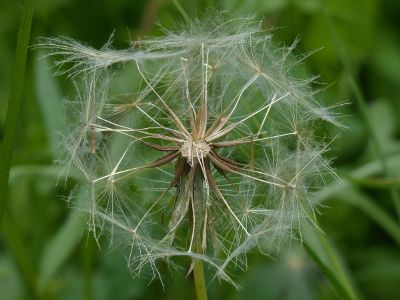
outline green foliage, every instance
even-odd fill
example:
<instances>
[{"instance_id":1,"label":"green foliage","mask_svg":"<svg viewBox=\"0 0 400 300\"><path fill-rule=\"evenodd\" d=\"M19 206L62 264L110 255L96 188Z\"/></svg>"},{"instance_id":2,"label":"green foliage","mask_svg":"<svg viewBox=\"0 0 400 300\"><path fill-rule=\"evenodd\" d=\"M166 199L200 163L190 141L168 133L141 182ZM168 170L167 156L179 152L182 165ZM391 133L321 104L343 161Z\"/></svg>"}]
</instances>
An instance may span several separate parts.
<instances>
[{"instance_id":1,"label":"green foliage","mask_svg":"<svg viewBox=\"0 0 400 300\"><path fill-rule=\"evenodd\" d=\"M61 138L61 132L64 128L65 124L65 111L63 108L61 92L50 70L50 65L47 58L42 58L41 60L40 56L45 54L37 55L35 62L35 72L34 74L37 100L41 111L45 127L48 130L47 135L49 139L50 148L53 156L57 158L57 150L60 150Z\"/></svg>"}]
</instances>

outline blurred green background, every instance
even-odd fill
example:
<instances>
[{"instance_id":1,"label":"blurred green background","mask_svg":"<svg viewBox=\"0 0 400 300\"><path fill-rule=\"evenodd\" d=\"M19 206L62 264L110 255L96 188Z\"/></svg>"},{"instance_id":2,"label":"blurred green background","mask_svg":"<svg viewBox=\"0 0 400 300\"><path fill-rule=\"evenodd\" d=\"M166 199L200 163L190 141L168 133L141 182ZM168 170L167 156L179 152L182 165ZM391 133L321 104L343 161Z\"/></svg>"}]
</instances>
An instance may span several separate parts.
<instances>
[{"instance_id":1,"label":"blurred green background","mask_svg":"<svg viewBox=\"0 0 400 300\"><path fill-rule=\"evenodd\" d=\"M238 270L234 277L243 289L238 291L209 277L209 299L339 299L345 296L339 289L351 290L350 297L364 299L400 299L400 220L392 200L400 191L400 0L181 0L180 2L191 18L200 17L217 8L233 16L255 15L264 19L264 27L273 29L274 38L277 43L290 44L300 36L299 53L321 49L304 62L311 74L320 74L325 87L318 97L328 105L351 103L337 110L343 115L340 119L347 129L327 128L333 136L338 135L329 153L342 181L330 183L316 196L323 200L319 217L320 226L324 233L304 232L305 247L294 244L277 256L267 257L254 253L249 255L249 270ZM74 95L74 91L66 78L53 78L47 59L39 60L40 52L32 49L28 53L28 58L21 110L9 184L9 197L0 235L0 299L194 299L192 282L185 279L185 271L173 275L173 280L166 280L164 290L160 283L145 277L133 278L127 269L123 253L109 247L106 240L101 250L86 232L84 216L77 214L66 200L76 184L73 178L59 178L61 168L55 164L64 117L63 99ZM35 0L31 45L38 36L67 36L100 48L115 29L114 46L118 48L128 47L128 40L161 33L156 22L167 28L183 22L176 6L169 0L85 0ZM1 0L0 5L0 136L2 138L22 0ZM382 170L382 159L386 160L388 170Z\"/></svg>"}]
</instances>

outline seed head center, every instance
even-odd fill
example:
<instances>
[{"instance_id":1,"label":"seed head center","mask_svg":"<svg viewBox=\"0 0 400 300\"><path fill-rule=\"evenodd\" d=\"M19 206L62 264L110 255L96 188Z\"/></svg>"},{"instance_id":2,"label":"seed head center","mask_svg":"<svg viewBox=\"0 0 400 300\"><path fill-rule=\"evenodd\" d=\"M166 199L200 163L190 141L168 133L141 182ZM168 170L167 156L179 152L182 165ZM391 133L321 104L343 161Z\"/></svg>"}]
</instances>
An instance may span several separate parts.
<instances>
[{"instance_id":1,"label":"seed head center","mask_svg":"<svg viewBox=\"0 0 400 300\"><path fill-rule=\"evenodd\" d=\"M180 149L182 157L186 158L190 166L191 166L195 165L198 160L203 158L209 153L211 149L208 143L207 143L203 141L188 141L184 143L183 143Z\"/></svg>"}]
</instances>

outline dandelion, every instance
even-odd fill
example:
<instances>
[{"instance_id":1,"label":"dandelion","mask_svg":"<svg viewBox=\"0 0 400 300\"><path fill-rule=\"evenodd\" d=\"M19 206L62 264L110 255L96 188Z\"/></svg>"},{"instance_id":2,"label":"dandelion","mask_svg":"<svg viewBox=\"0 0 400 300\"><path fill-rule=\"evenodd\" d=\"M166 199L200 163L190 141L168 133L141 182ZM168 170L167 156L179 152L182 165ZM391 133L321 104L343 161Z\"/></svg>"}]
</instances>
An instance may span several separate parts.
<instances>
[{"instance_id":1,"label":"dandelion","mask_svg":"<svg viewBox=\"0 0 400 300\"><path fill-rule=\"evenodd\" d=\"M77 167L84 176L88 194L85 209L90 214L88 224L97 239L107 232L112 243L128 247L129 267L138 275L145 269L150 270L153 278L164 278L158 268L160 259L173 266L175 257L189 257L188 274L202 262L215 271L216 276L235 285L229 274L229 268L234 267L245 269L247 265L246 253L254 249L267 254L277 250L283 243L297 236L303 222L314 223L315 205L310 196L329 174L334 174L324 155L329 145L315 135L315 128L323 122L336 123L334 115L315 101L315 92L310 86L318 77L303 79L301 61L305 58L292 55L296 42L288 47L275 47L270 36L254 19L223 20L219 17L212 20L196 21L183 31L164 31L164 36L133 43L129 50L114 50L109 42L99 51L67 38L46 39L40 45L51 50L50 54L61 58L56 64L59 73L69 75L77 90L77 100L69 102L72 113L71 126L66 135L66 168Z\"/></svg>"}]
</instances>

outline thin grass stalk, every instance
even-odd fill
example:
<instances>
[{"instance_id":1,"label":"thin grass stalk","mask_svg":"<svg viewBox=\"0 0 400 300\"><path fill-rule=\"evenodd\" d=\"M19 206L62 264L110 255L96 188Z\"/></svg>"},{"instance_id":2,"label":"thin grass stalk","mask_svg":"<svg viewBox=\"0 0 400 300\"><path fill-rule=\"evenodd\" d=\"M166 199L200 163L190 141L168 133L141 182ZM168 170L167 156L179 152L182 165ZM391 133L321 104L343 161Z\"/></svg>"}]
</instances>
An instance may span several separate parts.
<instances>
[{"instance_id":1,"label":"thin grass stalk","mask_svg":"<svg viewBox=\"0 0 400 300\"><path fill-rule=\"evenodd\" d=\"M24 0L23 3L21 20L17 38L16 53L11 83L7 112L5 122L5 126L3 139L1 147L0 172L0 228L1 226L1 222L7 202L8 183L14 142L19 119L21 102L22 98L27 56L33 15L33 0Z\"/></svg>"}]
</instances>

